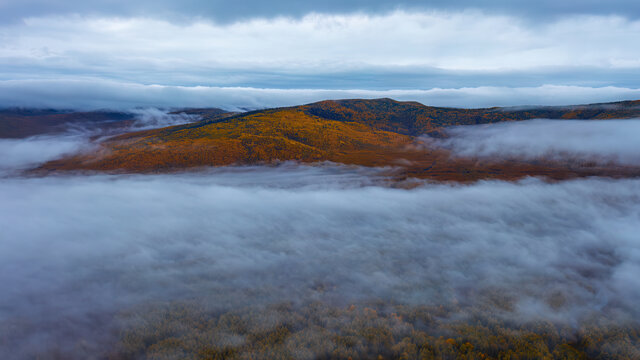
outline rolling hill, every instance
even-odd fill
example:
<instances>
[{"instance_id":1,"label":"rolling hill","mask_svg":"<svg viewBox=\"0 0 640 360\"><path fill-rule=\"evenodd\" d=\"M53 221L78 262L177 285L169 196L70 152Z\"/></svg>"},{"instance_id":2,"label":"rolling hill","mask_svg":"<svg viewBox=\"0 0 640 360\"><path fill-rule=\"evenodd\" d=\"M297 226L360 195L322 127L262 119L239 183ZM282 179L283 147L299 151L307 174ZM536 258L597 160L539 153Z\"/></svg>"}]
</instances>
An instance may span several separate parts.
<instances>
[{"instance_id":1,"label":"rolling hill","mask_svg":"<svg viewBox=\"0 0 640 360\"><path fill-rule=\"evenodd\" d=\"M413 136L419 136L447 126L483 124L517 120L525 120L539 118L562 119L592 119L631 118L640 116L640 101L630 101L602 104L583 105L560 107L525 107L468 109L432 107L415 102L400 102L389 99L377 99L373 100L348 100L324 101L306 105L300 107L302 111L308 114L331 120L360 122L375 128Z\"/></svg>"},{"instance_id":2,"label":"rolling hill","mask_svg":"<svg viewBox=\"0 0 640 360\"><path fill-rule=\"evenodd\" d=\"M425 134L442 135L441 130L447 126L491 123L541 118L576 119L599 119L640 117L640 101L559 107L464 109L429 107L415 102L400 102L389 99L324 101L300 106L260 110L236 114L211 114L199 122L159 129L127 133L113 137L101 143L99 150L49 162L40 167L38 171L80 170L134 172L165 172L205 166L271 163L292 160L308 163L325 161L366 166L388 166L394 168L394 176L401 178L412 177L467 181L488 178L515 179L525 176L544 176L560 179L583 176L603 175L612 176L638 176L640 172L637 168L618 166L605 168L589 163L575 163L552 161L519 161L502 159L482 160L471 158L454 158L448 151L417 146L416 137ZM206 113L206 110L190 109L187 113Z\"/></svg>"}]
</instances>

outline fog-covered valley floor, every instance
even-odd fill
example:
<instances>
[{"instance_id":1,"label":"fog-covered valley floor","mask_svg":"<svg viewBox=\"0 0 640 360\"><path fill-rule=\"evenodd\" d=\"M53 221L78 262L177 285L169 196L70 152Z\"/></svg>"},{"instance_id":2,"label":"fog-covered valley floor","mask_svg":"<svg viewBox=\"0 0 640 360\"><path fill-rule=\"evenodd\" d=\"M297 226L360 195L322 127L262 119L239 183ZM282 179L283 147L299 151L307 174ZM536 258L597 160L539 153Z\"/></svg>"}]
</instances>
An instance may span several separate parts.
<instances>
[{"instance_id":1,"label":"fog-covered valley floor","mask_svg":"<svg viewBox=\"0 0 640 360\"><path fill-rule=\"evenodd\" d=\"M517 182L483 181L470 184L419 182L411 189L395 187L384 170L331 164L229 167L166 175L59 175L44 177L23 176L15 171L48 158L37 150L68 141L68 137L20 140L0 143L26 156L5 162L0 190L0 352L16 359L49 358L214 358L228 350L227 357L268 358L364 357L379 352L393 357L410 351L396 347L406 338L418 344L418 330L432 336L433 358L445 358L448 345L460 354L464 343L483 349L473 332L479 329L502 336L511 328L519 341L535 343L525 330L559 343L548 351L563 351L565 342L581 351L593 350L601 358L632 358L639 355L640 314L637 304L640 294L640 179L592 178L555 182L530 177ZM633 163L635 148L618 144L601 151L605 157L619 156ZM387 331L392 341L371 345L377 331ZM601 343L581 343L594 326ZM255 336L280 335L262 343ZM455 137L440 146L456 146ZM74 142L61 152L86 143ZM472 332L455 326L475 326ZM340 342L348 334L351 344ZM597 152L599 146L582 148ZM512 138L515 130L504 132Z\"/></svg>"},{"instance_id":2,"label":"fog-covered valley floor","mask_svg":"<svg viewBox=\"0 0 640 360\"><path fill-rule=\"evenodd\" d=\"M357 169L292 166L284 168L254 168L175 176L105 176L4 179L0 185L1 205L0 280L2 287L0 314L9 349L29 352L50 346L70 346L80 338L90 342L104 337L106 328L96 328L96 320L144 303L196 299L217 310L289 302L300 304L318 301L338 306L379 301L391 304L425 305L456 304L473 308L490 308L498 317L522 321L543 320L576 326L595 317L618 323L638 323L637 300L640 296L640 242L640 180L585 179L551 184L533 178L516 183L484 182L466 186L429 184L410 190L374 186L376 176Z\"/></svg>"}]
</instances>

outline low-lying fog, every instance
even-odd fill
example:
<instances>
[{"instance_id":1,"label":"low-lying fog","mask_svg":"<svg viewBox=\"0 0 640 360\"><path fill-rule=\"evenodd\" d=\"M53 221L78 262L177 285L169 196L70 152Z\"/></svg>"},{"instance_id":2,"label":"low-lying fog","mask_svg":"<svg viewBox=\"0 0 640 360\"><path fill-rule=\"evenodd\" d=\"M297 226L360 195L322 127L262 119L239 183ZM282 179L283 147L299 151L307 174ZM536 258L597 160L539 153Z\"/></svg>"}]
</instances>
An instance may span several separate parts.
<instances>
[{"instance_id":1,"label":"low-lying fog","mask_svg":"<svg viewBox=\"0 0 640 360\"><path fill-rule=\"evenodd\" d=\"M514 306L501 316L524 320L545 319L574 325L594 314L622 322L640 320L637 304L640 293L640 180L589 179L549 184L534 178L515 183L485 182L462 186L432 184L411 190L370 186L377 176L347 168L289 166L167 176L100 176L3 179L0 184L0 309L3 332L9 332L16 320L36 324L40 332L21 334L18 342L42 344L68 333L91 331L97 317L143 302L203 298L214 308L227 309L239 306L284 301L299 303L316 300L339 304L380 299L389 302L416 304L459 303L465 305L489 304L496 293Z\"/></svg>"},{"instance_id":2,"label":"low-lying fog","mask_svg":"<svg viewBox=\"0 0 640 360\"><path fill-rule=\"evenodd\" d=\"M551 120L539 119L533 120L481 125L452 127L447 129L448 138L435 138L423 137L422 140L428 145L445 148L460 156L495 157L503 157L523 159L534 159L543 157L555 159L575 159L600 162L614 162L632 165L640 165L640 119L608 120Z\"/></svg>"},{"instance_id":3,"label":"low-lying fog","mask_svg":"<svg viewBox=\"0 0 640 360\"><path fill-rule=\"evenodd\" d=\"M117 127L105 129L94 123L81 124L69 124L63 133L38 135L23 139L10 139L0 138L0 177L10 175L34 167L47 161L53 160L69 154L91 150L95 145L95 141L89 139L98 139L129 131L144 130L183 124L198 121L201 117L184 113L172 114L164 110L151 108L129 110L135 115L133 122L123 127Z\"/></svg>"},{"instance_id":4,"label":"low-lying fog","mask_svg":"<svg viewBox=\"0 0 640 360\"><path fill-rule=\"evenodd\" d=\"M167 109L147 108L140 108L138 109L130 110L135 116L135 121L132 127L136 130L140 130L164 127L184 124L200 120L200 116L183 113L169 113Z\"/></svg>"}]
</instances>

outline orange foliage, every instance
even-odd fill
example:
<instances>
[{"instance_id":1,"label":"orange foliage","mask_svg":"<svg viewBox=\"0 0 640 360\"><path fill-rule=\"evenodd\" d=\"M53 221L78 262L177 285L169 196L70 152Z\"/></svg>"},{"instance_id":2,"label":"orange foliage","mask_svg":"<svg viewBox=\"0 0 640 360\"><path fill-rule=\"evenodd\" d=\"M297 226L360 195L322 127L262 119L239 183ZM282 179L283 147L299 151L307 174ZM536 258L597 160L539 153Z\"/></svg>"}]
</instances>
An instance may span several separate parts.
<instances>
[{"instance_id":1,"label":"orange foliage","mask_svg":"<svg viewBox=\"0 0 640 360\"><path fill-rule=\"evenodd\" d=\"M602 117L629 115L640 111L633 101L614 109L598 106L589 106L566 108L541 108L528 110L490 109L455 109L427 107L417 103L380 99L327 101L297 107L263 110L240 114L210 114L201 122L153 130L134 132L112 138L102 143L100 150L87 154L81 154L50 162L42 166L38 171L77 170L144 172L163 172L205 166L219 166L239 164L261 164L292 160L307 163L326 161L367 166L384 166L397 168L392 174L400 181L411 177L458 181L472 181L489 178L512 180L527 176L545 176L555 180L586 176L608 176L619 177L640 176L640 168L613 166L599 167L595 165L546 160L520 161L502 159L484 160L452 157L447 151L422 148L414 145L414 136L427 132L436 133L443 126L450 125L505 121L538 117Z\"/></svg>"}]
</instances>

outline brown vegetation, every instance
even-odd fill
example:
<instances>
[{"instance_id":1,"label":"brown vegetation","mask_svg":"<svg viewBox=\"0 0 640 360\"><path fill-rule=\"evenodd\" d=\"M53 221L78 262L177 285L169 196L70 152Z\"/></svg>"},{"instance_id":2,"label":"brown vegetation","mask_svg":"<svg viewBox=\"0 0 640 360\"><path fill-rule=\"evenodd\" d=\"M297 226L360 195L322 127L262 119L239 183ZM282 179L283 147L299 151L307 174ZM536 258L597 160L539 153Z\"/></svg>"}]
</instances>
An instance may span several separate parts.
<instances>
[{"instance_id":1,"label":"brown vegetation","mask_svg":"<svg viewBox=\"0 0 640 360\"><path fill-rule=\"evenodd\" d=\"M640 108L638 102L570 107L551 107L527 109L457 109L429 107L413 102L399 102L388 99L327 101L295 107L255 111L239 114L207 113L207 110L188 110L206 116L202 122L154 130L135 132L114 137L103 143L101 150L88 154L82 154L50 162L41 167L40 171L78 170L140 172L164 172L206 166L271 163L292 160L307 163L326 161L367 166L386 166L398 168L394 175L401 179L412 177L440 180L469 181L491 178L512 180L526 176L546 176L553 179L603 175L617 177L640 176L640 169L634 167L612 166L598 166L593 163L561 162L541 159L536 161L521 161L502 159L484 160L452 157L447 151L416 146L416 136L426 133L437 134L444 126L520 120L542 117L592 119L631 117L640 115Z\"/></svg>"}]
</instances>

